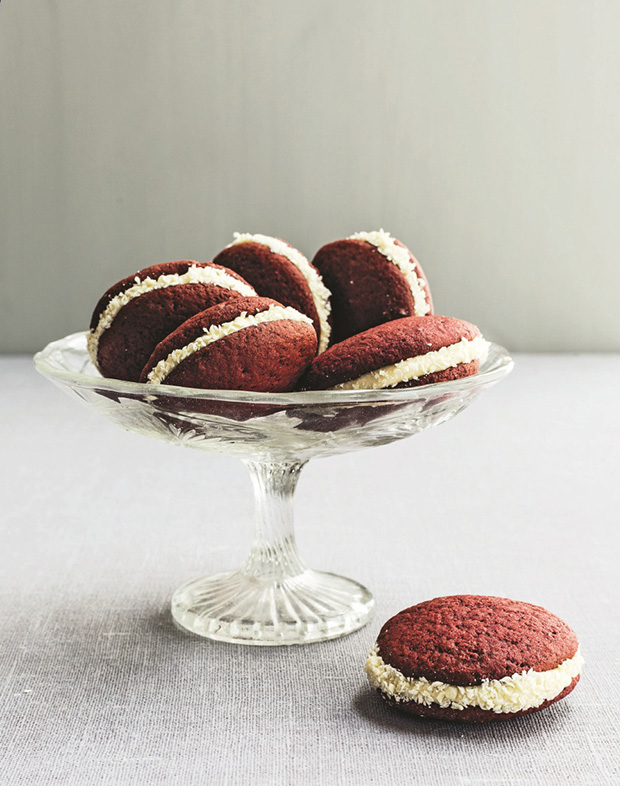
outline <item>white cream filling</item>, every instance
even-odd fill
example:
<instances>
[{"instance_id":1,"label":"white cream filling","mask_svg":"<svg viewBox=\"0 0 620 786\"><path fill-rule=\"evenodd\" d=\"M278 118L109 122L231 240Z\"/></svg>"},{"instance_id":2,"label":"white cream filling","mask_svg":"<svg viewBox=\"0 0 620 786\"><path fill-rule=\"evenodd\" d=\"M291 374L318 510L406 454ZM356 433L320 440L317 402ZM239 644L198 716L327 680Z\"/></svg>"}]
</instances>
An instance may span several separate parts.
<instances>
[{"instance_id":1,"label":"white cream filling","mask_svg":"<svg viewBox=\"0 0 620 786\"><path fill-rule=\"evenodd\" d=\"M148 277L141 280L137 275L135 279L135 284L112 298L100 316L98 323L95 329L89 332L87 339L87 348L92 361L96 365L98 345L101 336L105 330L109 328L115 318L123 307L132 300L150 291L178 285L191 284L212 284L227 289L235 291L244 296L256 296L255 290L245 282L238 279L226 272L215 267L202 267L193 265L183 274L164 274L155 279Z\"/></svg>"},{"instance_id":2,"label":"white cream filling","mask_svg":"<svg viewBox=\"0 0 620 786\"><path fill-rule=\"evenodd\" d=\"M396 363L369 372L355 379L336 385L331 389L338 390L357 390L390 388L402 383L417 379L425 375L445 370L463 363L467 363L477 360L482 364L488 355L489 343L482 336L478 336L471 340L463 338L459 342L422 355L402 360Z\"/></svg>"},{"instance_id":3,"label":"white cream filling","mask_svg":"<svg viewBox=\"0 0 620 786\"><path fill-rule=\"evenodd\" d=\"M408 250L402 246L398 245L388 232L381 229L376 231L355 233L347 239L362 240L375 246L379 252L396 265L407 281L414 300L414 312L416 316L424 316L430 312L431 307L428 301L423 280L417 277L414 265L411 260Z\"/></svg>"},{"instance_id":4,"label":"white cream filling","mask_svg":"<svg viewBox=\"0 0 620 786\"><path fill-rule=\"evenodd\" d=\"M397 702L414 702L428 706L434 704L444 708L461 710L467 707L474 707L499 713L512 713L537 707L559 695L581 671L584 662L579 650L571 657L550 671L538 672L531 669L497 680L483 680L480 684L471 686L458 686L436 681L406 677L399 671L383 661L375 644L369 655L364 667L370 684Z\"/></svg>"},{"instance_id":5,"label":"white cream filling","mask_svg":"<svg viewBox=\"0 0 620 786\"><path fill-rule=\"evenodd\" d=\"M328 347L331 331L329 317L331 310L330 298L331 294L323 282L321 277L317 270L313 268L305 256L299 251L280 239L260 234L246 234L235 232L233 242L228 247L246 242L254 242L266 246L274 253L284 256L302 273L308 284L318 314L320 331L318 353L322 352Z\"/></svg>"},{"instance_id":6,"label":"white cream filling","mask_svg":"<svg viewBox=\"0 0 620 786\"><path fill-rule=\"evenodd\" d=\"M312 320L291 307L277 306L273 305L266 310L250 316L245 311L233 320L203 329L204 334L185 346L175 350L157 364L149 373L147 381L152 384L159 384L183 361L195 353L218 340L244 329L269 322L284 320L291 320L312 325Z\"/></svg>"}]
</instances>

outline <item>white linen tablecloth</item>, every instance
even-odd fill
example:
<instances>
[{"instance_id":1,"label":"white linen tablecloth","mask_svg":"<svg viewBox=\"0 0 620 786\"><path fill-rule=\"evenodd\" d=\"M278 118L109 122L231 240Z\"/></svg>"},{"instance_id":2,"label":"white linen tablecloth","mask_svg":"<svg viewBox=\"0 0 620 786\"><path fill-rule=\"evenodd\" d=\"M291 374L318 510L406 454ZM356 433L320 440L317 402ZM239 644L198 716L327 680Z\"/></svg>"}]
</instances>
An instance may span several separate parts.
<instances>
[{"instance_id":1,"label":"white linen tablecloth","mask_svg":"<svg viewBox=\"0 0 620 786\"><path fill-rule=\"evenodd\" d=\"M327 643L291 648L255 648L213 643L180 632L172 626L168 602L174 589L191 578L240 565L252 535L252 493L243 463L228 457L178 448L124 432L67 397L34 372L30 358L5 358L0 361L0 442L2 449L0 672L0 784L11 786L42 784L246 784L284 786L291 784L545 784L620 784L620 569L620 356L518 356L515 371L447 425L389 446L311 462L302 475L296 499L297 540L308 565L357 578L375 593L375 618L358 633ZM382 623L400 609L433 596L455 593L491 593L541 604L566 620L578 632L587 664L574 694L546 711L502 724L467 726L412 719L390 711L367 686L362 665Z\"/></svg>"}]
</instances>

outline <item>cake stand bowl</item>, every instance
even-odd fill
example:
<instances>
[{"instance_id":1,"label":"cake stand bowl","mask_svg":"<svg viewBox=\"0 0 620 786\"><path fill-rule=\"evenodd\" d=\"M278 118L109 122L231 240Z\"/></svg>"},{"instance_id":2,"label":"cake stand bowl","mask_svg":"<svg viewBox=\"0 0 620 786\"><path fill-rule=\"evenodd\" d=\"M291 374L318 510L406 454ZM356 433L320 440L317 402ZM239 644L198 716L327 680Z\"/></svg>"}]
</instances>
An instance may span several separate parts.
<instances>
[{"instance_id":1,"label":"cake stand bowl","mask_svg":"<svg viewBox=\"0 0 620 786\"><path fill-rule=\"evenodd\" d=\"M308 644L348 634L362 627L370 618L374 604L370 591L352 579L308 569L297 552L293 524L293 498L300 472L310 459L391 443L448 421L470 404L482 390L498 382L512 369L513 362L505 349L493 343L479 374L452 381L401 389L352 391L317 391L280 394L211 390L126 382L102 377L88 358L85 333L77 333L49 344L34 359L37 370L69 394L127 430L186 447L235 455L244 461L251 474L255 498L255 533L248 557L239 569L197 579L176 590L170 604L175 623L186 631L215 640L256 645Z\"/></svg>"}]
</instances>

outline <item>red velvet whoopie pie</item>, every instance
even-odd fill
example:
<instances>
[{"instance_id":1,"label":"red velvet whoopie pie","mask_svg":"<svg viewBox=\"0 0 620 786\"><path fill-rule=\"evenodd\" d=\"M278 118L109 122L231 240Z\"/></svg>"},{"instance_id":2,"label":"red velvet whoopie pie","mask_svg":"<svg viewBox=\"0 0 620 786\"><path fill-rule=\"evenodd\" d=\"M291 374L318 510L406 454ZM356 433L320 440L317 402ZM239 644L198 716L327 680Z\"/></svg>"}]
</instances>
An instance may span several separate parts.
<instances>
[{"instance_id":1,"label":"red velvet whoopie pie","mask_svg":"<svg viewBox=\"0 0 620 786\"><path fill-rule=\"evenodd\" d=\"M335 344L315 359L301 381L301 388L308 390L322 390L326 389L355 390L409 387L457 379L477 373L488 352L488 343L475 325L455 318L433 315L424 317L408 317L384 323Z\"/></svg>"},{"instance_id":2,"label":"red velvet whoopie pie","mask_svg":"<svg viewBox=\"0 0 620 786\"><path fill-rule=\"evenodd\" d=\"M257 295L255 291L239 274L217 265L186 260L153 265L123 279L108 289L100 299L94 310L87 339L88 352L93 363L105 377L137 382L145 364L159 342L193 315L223 301L236 297Z\"/></svg>"},{"instance_id":3,"label":"red velvet whoopie pie","mask_svg":"<svg viewBox=\"0 0 620 786\"><path fill-rule=\"evenodd\" d=\"M365 670L370 683L390 706L413 715L455 721L479 723L506 720L541 710L567 696L579 681L583 661L575 632L558 617L540 606L499 597L474 595L453 595L426 601L401 611L385 623L366 661Z\"/></svg>"},{"instance_id":4,"label":"red velvet whoopie pie","mask_svg":"<svg viewBox=\"0 0 620 786\"><path fill-rule=\"evenodd\" d=\"M281 239L261 234L245 234L235 233L233 242L226 247L214 258L215 262L236 271L254 287L259 296L273 298L284 305L293 307L311 319L317 333L319 353L325 350L331 341L331 314L330 293L323 281L319 272L300 251Z\"/></svg>"},{"instance_id":5,"label":"red velvet whoopie pie","mask_svg":"<svg viewBox=\"0 0 620 786\"><path fill-rule=\"evenodd\" d=\"M171 385L208 389L274 392L287 392L292 390L316 353L317 343L316 333L309 318L291 307L287 307L269 298L253 297L240 297L216 305L192 317L158 344L142 371L140 381L148 384Z\"/></svg>"},{"instance_id":6,"label":"red velvet whoopie pie","mask_svg":"<svg viewBox=\"0 0 620 786\"><path fill-rule=\"evenodd\" d=\"M319 249L312 261L332 295L332 343L337 343L351 336L388 321L409 316L425 316L433 313L433 305L429 286L421 266L406 246L383 230L368 232L359 232L347 238L328 243Z\"/></svg>"}]
</instances>

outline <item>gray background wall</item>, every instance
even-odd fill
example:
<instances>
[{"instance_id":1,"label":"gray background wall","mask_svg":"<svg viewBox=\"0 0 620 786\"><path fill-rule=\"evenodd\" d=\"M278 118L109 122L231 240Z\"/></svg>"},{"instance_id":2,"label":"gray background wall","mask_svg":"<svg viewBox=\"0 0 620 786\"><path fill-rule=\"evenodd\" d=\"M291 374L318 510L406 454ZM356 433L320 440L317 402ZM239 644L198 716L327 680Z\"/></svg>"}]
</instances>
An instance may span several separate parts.
<instances>
[{"instance_id":1,"label":"gray background wall","mask_svg":"<svg viewBox=\"0 0 620 786\"><path fill-rule=\"evenodd\" d=\"M384 0L377 2L346 0L130 0L5 0L0 5L0 351L34 351L52 339L86 327L97 297L114 281L146 265L176 258L210 259L237 230L279 235L310 255L324 243L362 229L385 228L408 244L427 270L438 311L477 321L487 336L515 350L620 350L620 4L615 0Z\"/></svg>"}]
</instances>

